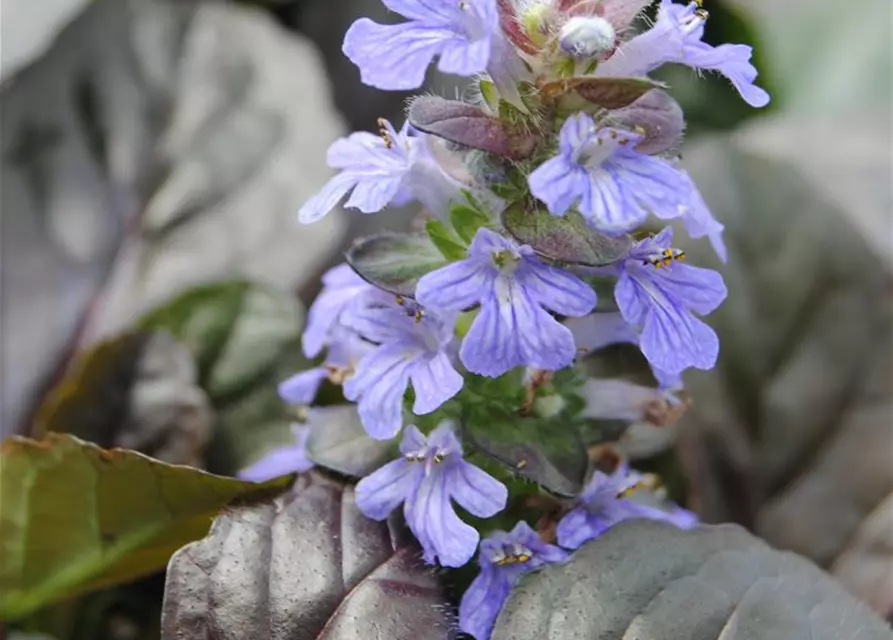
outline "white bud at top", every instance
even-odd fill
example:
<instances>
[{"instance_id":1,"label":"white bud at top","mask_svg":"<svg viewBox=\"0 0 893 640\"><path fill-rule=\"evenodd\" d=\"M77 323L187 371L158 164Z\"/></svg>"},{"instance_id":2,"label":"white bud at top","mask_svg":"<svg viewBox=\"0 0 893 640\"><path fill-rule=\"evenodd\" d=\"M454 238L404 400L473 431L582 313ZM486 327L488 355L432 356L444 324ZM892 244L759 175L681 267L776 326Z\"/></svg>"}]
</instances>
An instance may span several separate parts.
<instances>
[{"instance_id":1,"label":"white bud at top","mask_svg":"<svg viewBox=\"0 0 893 640\"><path fill-rule=\"evenodd\" d=\"M561 29L559 37L561 46L567 53L576 58L596 58L609 51L614 47L616 35L614 28L606 19L596 16L588 17L573 17L568 20Z\"/></svg>"}]
</instances>

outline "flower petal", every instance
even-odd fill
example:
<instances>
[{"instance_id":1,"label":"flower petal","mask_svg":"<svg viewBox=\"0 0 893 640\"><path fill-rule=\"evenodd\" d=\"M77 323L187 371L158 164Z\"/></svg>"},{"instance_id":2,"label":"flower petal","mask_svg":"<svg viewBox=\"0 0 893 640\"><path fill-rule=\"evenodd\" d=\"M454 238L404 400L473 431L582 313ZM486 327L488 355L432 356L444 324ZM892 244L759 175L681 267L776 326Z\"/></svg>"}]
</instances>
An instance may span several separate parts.
<instances>
[{"instance_id":1,"label":"flower petal","mask_svg":"<svg viewBox=\"0 0 893 640\"><path fill-rule=\"evenodd\" d=\"M398 433L402 425L402 402L409 380L408 368L412 361L407 360L405 350L400 345L380 347L361 359L357 366L356 374L345 382L343 388L345 397L352 401L359 399L358 411L364 427L369 435L376 439L390 439Z\"/></svg>"},{"instance_id":2,"label":"flower petal","mask_svg":"<svg viewBox=\"0 0 893 640\"><path fill-rule=\"evenodd\" d=\"M403 437L399 446L400 451L404 454L415 453L425 448L427 442L426 438L415 425L408 425L405 430Z\"/></svg>"},{"instance_id":3,"label":"flower petal","mask_svg":"<svg viewBox=\"0 0 893 640\"><path fill-rule=\"evenodd\" d=\"M318 391L319 387L328 374L325 368L320 367L301 372L292 376L278 385L278 395L287 403L293 405L308 405L312 403Z\"/></svg>"},{"instance_id":4,"label":"flower petal","mask_svg":"<svg viewBox=\"0 0 893 640\"><path fill-rule=\"evenodd\" d=\"M492 275L488 274L488 269L475 259L468 259L455 262L427 274L418 281L416 289L416 300L424 307L445 311L460 311L476 305L492 287Z\"/></svg>"},{"instance_id":5,"label":"flower petal","mask_svg":"<svg viewBox=\"0 0 893 640\"><path fill-rule=\"evenodd\" d=\"M410 376L415 396L413 411L416 415L422 415L430 413L438 408L445 402L455 396L461 389L463 385L463 378L454 367L447 355L441 351L432 357L418 361L410 369Z\"/></svg>"},{"instance_id":6,"label":"flower petal","mask_svg":"<svg viewBox=\"0 0 893 640\"><path fill-rule=\"evenodd\" d=\"M455 38L455 33L447 29L427 26L423 23L414 21L393 25L380 25L366 18L361 18L352 24L345 35L342 49L345 55L359 67L362 83L384 90L408 90L420 87L424 80L427 69L435 55L441 52L445 43Z\"/></svg>"},{"instance_id":7,"label":"flower petal","mask_svg":"<svg viewBox=\"0 0 893 640\"><path fill-rule=\"evenodd\" d=\"M238 477L245 480L257 482L263 482L277 477L294 473L302 473L312 468L315 464L307 457L306 444L306 438L309 430L305 427L301 427L295 431L297 443L291 445L272 449L253 464L238 473Z\"/></svg>"},{"instance_id":8,"label":"flower petal","mask_svg":"<svg viewBox=\"0 0 893 640\"><path fill-rule=\"evenodd\" d=\"M362 166L366 157L370 154L385 147L384 139L367 131L358 131L337 140L330 145L327 151L326 162L330 167L344 169Z\"/></svg>"},{"instance_id":9,"label":"flower petal","mask_svg":"<svg viewBox=\"0 0 893 640\"><path fill-rule=\"evenodd\" d=\"M624 270L620 275L616 284L614 294L621 314L628 323L639 328L643 327L650 305L650 301L647 294L628 270Z\"/></svg>"},{"instance_id":10,"label":"flower petal","mask_svg":"<svg viewBox=\"0 0 893 640\"><path fill-rule=\"evenodd\" d=\"M710 327L687 312L674 305L653 305L646 318L640 340L641 350L653 367L669 373L677 373L689 367L701 369L710 369L715 365L719 349L718 337Z\"/></svg>"},{"instance_id":11,"label":"flower petal","mask_svg":"<svg viewBox=\"0 0 893 640\"><path fill-rule=\"evenodd\" d=\"M559 522L556 529L557 540L559 545L567 549L577 549L585 543L601 534L607 527L593 526L590 515L584 508L578 507L567 513Z\"/></svg>"},{"instance_id":12,"label":"flower petal","mask_svg":"<svg viewBox=\"0 0 893 640\"><path fill-rule=\"evenodd\" d=\"M490 57L490 37L485 37L471 41L463 37L456 37L445 42L438 64L438 69L443 72L467 77L484 71L487 67Z\"/></svg>"},{"instance_id":13,"label":"flower petal","mask_svg":"<svg viewBox=\"0 0 893 640\"><path fill-rule=\"evenodd\" d=\"M508 495L505 485L474 465L464 461L452 462L445 471L447 484L451 495L463 508L473 515L483 518L491 517L505 508Z\"/></svg>"},{"instance_id":14,"label":"flower petal","mask_svg":"<svg viewBox=\"0 0 893 640\"><path fill-rule=\"evenodd\" d=\"M383 466L376 471L362 479L356 486L356 503L359 509L368 517L375 520L384 520L398 506L413 495L424 474L424 467L420 464L401 458Z\"/></svg>"},{"instance_id":15,"label":"flower petal","mask_svg":"<svg viewBox=\"0 0 893 640\"><path fill-rule=\"evenodd\" d=\"M427 475L412 498L405 503L405 514L408 525L423 547L423 557L430 565L438 558L441 565L449 567L460 567L467 563L474 554L479 540L479 535L475 529L460 520L452 507L446 479L443 473L436 470Z\"/></svg>"},{"instance_id":16,"label":"flower petal","mask_svg":"<svg viewBox=\"0 0 893 640\"><path fill-rule=\"evenodd\" d=\"M709 314L719 306L727 296L727 289L720 274L713 270L692 266L685 264L674 263L669 268L661 269L660 274L654 276L662 289L676 298L688 308L699 314Z\"/></svg>"},{"instance_id":17,"label":"flower petal","mask_svg":"<svg viewBox=\"0 0 893 640\"><path fill-rule=\"evenodd\" d=\"M588 197L583 199L579 206L581 213L593 227L607 234L624 233L640 225L647 218L647 213L632 194L634 192L624 181L627 177L621 169L609 159L589 171L589 184Z\"/></svg>"},{"instance_id":18,"label":"flower petal","mask_svg":"<svg viewBox=\"0 0 893 640\"><path fill-rule=\"evenodd\" d=\"M497 617L510 593L511 585L504 574L497 569L490 568L482 570L465 592L459 606L459 626L460 630L472 636L477 640L488 640L490 636Z\"/></svg>"},{"instance_id":19,"label":"flower petal","mask_svg":"<svg viewBox=\"0 0 893 640\"><path fill-rule=\"evenodd\" d=\"M319 192L306 201L299 211L298 215L299 221L303 224L311 224L321 219L335 207L357 183L357 177L347 172L341 172L328 181Z\"/></svg>"},{"instance_id":20,"label":"flower petal","mask_svg":"<svg viewBox=\"0 0 893 640\"><path fill-rule=\"evenodd\" d=\"M343 205L348 208L355 208L364 213L376 213L388 206L398 193L404 176L404 172L393 174L385 174L365 176L358 179L350 198Z\"/></svg>"},{"instance_id":21,"label":"flower petal","mask_svg":"<svg viewBox=\"0 0 893 640\"><path fill-rule=\"evenodd\" d=\"M482 304L481 311L472 324L460 347L460 359L469 371L490 377L497 377L517 366L525 365L547 370L559 370L570 364L575 356L575 349L573 337L569 330L531 300L515 280L497 281L506 289L499 295L494 294Z\"/></svg>"},{"instance_id":22,"label":"flower petal","mask_svg":"<svg viewBox=\"0 0 893 640\"><path fill-rule=\"evenodd\" d=\"M567 212L575 202L583 196L584 192L588 190L588 177L582 168L562 155L558 155L548 160L535 169L528 178L528 184L532 195L545 203L550 213L554 215L561 215Z\"/></svg>"},{"instance_id":23,"label":"flower petal","mask_svg":"<svg viewBox=\"0 0 893 640\"><path fill-rule=\"evenodd\" d=\"M630 325L620 313L600 313L596 312L581 318L568 318L564 323L572 333L578 350L589 352L595 351L611 344L620 343L638 344L638 337Z\"/></svg>"},{"instance_id":24,"label":"flower petal","mask_svg":"<svg viewBox=\"0 0 893 640\"><path fill-rule=\"evenodd\" d=\"M567 316L583 316L592 311L596 304L596 294L591 287L574 275L562 269L541 263L529 260L515 273L524 288L537 303L557 313Z\"/></svg>"}]
</instances>

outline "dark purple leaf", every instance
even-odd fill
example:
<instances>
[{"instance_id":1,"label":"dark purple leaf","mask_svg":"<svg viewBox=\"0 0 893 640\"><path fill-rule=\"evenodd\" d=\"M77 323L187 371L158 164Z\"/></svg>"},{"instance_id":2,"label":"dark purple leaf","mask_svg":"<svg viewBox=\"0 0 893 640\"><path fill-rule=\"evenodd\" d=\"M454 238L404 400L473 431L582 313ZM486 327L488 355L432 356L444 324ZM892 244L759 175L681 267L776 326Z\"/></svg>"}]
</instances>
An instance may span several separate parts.
<instances>
[{"instance_id":1,"label":"dark purple leaf","mask_svg":"<svg viewBox=\"0 0 893 640\"><path fill-rule=\"evenodd\" d=\"M684 116L680 105L667 93L661 90L651 90L631 104L611 114L611 122L627 129L644 131L644 137L636 146L636 150L648 154L662 153L678 145L681 141L685 128Z\"/></svg>"},{"instance_id":2,"label":"dark purple leaf","mask_svg":"<svg viewBox=\"0 0 893 640\"><path fill-rule=\"evenodd\" d=\"M421 96L413 101L409 110L409 120L416 129L461 145L515 160L520 160L529 156L533 151L537 142L536 136L513 127L488 114L478 107L458 101L447 100L436 96Z\"/></svg>"},{"instance_id":3,"label":"dark purple leaf","mask_svg":"<svg viewBox=\"0 0 893 640\"><path fill-rule=\"evenodd\" d=\"M217 517L207 538L184 547L173 556L168 569L162 616L162 639L167 640L247 639L292 640L392 639L401 638L450 638L454 625L442 586L434 570L422 564L418 550L396 527L366 519L356 507L353 489L314 472L300 476L291 491L264 503L230 509Z\"/></svg>"},{"instance_id":4,"label":"dark purple leaf","mask_svg":"<svg viewBox=\"0 0 893 640\"><path fill-rule=\"evenodd\" d=\"M576 551L566 564L551 566L527 576L514 588L499 617L490 640L597 638L601 640L662 640L682 638L689 640L799 640L805 638L820 640L882 640L891 638L887 625L814 564L795 554L776 551L738 526L703 526L689 532L662 523L639 519L620 523Z\"/></svg>"},{"instance_id":5,"label":"dark purple leaf","mask_svg":"<svg viewBox=\"0 0 893 640\"><path fill-rule=\"evenodd\" d=\"M553 260L589 266L605 265L618 260L626 254L632 242L630 236L611 237L600 234L589 227L579 213L571 212L562 217L550 215L546 210L528 211L516 206L505 210L502 215L502 221L507 231L519 241L532 247L538 254Z\"/></svg>"},{"instance_id":6,"label":"dark purple leaf","mask_svg":"<svg viewBox=\"0 0 893 640\"><path fill-rule=\"evenodd\" d=\"M645 78L617 78L573 77L544 83L540 88L545 99L558 99L569 94L575 94L582 98L586 101L606 109L618 109L628 106L650 91L664 85Z\"/></svg>"}]
</instances>

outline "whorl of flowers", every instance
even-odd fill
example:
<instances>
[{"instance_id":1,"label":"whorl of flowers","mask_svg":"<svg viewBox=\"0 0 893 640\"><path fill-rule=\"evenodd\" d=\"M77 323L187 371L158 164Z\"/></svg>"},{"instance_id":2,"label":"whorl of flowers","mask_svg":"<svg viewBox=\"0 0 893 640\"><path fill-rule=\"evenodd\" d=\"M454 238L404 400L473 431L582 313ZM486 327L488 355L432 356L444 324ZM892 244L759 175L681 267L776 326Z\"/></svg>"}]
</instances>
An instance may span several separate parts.
<instances>
[{"instance_id":1,"label":"whorl of flowers","mask_svg":"<svg viewBox=\"0 0 893 640\"><path fill-rule=\"evenodd\" d=\"M699 318L720 306L727 292L719 273L683 263L684 253L673 245L672 227L648 234L642 226L677 220L691 238L707 238L723 261L726 255L722 231L676 156L686 124L670 89L647 76L665 63L723 74L749 105L764 107L770 97L756 85L749 46L725 44L714 47L702 41L707 14L699 2L661 1L650 24L640 18L649 0L498 0L384 0L405 21L386 25L360 18L346 33L343 49L368 85L389 90L419 89L432 62L443 72L470 77L475 101L452 101L428 95L415 98L401 127L380 119L378 133L358 132L332 144L326 160L338 173L298 212L301 223L315 222L339 205L368 214L416 200L427 214L424 233L384 233L355 242L344 264L326 273L323 290L309 311L303 346L306 357L319 359L319 366L283 382L279 392L291 404L311 405L324 379L340 385L372 439L399 441L399 456L359 482L356 503L370 518L383 519L400 506L428 561L455 568L469 562L477 550L481 571L460 605L459 627L480 640L488 638L501 605L522 573L565 559L576 548L626 517L660 518L684 527L695 525L693 516L681 509L646 506L630 498L643 479L621 462L610 475L587 466L577 483L555 481L537 440L573 434L581 444L567 455L588 461L580 429L598 419L653 422L656 405L668 416L681 406L682 371L714 367L719 349L717 334ZM494 523L513 504L512 481L516 474L534 480L562 506L551 526L537 532L522 520L508 533L466 524L453 507ZM587 379L581 358L615 342L638 346L657 385L650 389L623 379ZM302 432L291 453L302 470L308 466ZM250 477L264 477L263 460L250 469ZM269 463L281 473L281 454Z\"/></svg>"}]
</instances>

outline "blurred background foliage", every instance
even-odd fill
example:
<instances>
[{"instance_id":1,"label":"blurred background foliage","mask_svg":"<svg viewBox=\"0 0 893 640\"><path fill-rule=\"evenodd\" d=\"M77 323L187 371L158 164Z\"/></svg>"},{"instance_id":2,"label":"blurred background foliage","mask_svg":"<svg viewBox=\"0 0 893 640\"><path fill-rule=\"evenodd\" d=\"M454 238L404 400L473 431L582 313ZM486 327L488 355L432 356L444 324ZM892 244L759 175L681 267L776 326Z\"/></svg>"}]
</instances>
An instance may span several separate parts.
<instances>
[{"instance_id":1,"label":"blurred background foliage","mask_svg":"<svg viewBox=\"0 0 893 640\"><path fill-rule=\"evenodd\" d=\"M380 92L360 84L357 71L340 53L342 34L357 17L394 18L373 0L257 0L242 3L159 0L58 0L37 4L4 2L2 53L2 269L0 428L3 436L66 432L104 447L130 447L167 462L229 475L288 437L289 414L276 395L275 384L304 363L298 348L304 308L318 289L321 271L336 262L352 238L380 227L384 217L335 214L313 227L298 227L295 211L329 176L323 160L328 143L350 129L372 129L378 116L401 121L406 94ZM683 159L726 229L732 259L722 270L730 288L729 300L710 320L720 333L724 353L718 370L686 379L694 406L672 433L634 429L625 445L643 467L661 471L677 498L711 521L738 521L779 547L811 557L885 617L893 616L893 415L891 411L891 135L893 57L889 0L865 0L857 7L826 0L708 0L707 41L752 43L761 84L774 96L769 110L751 111L723 79L673 67L665 73L690 122ZM14 628L58 639L157 639L163 580L158 576L78 596L17 619ZM464 90L458 80L431 73L427 88L450 97ZM408 226L415 211L409 208L386 215L388 228ZM686 248L700 265L714 260L702 245Z\"/></svg>"}]
</instances>

